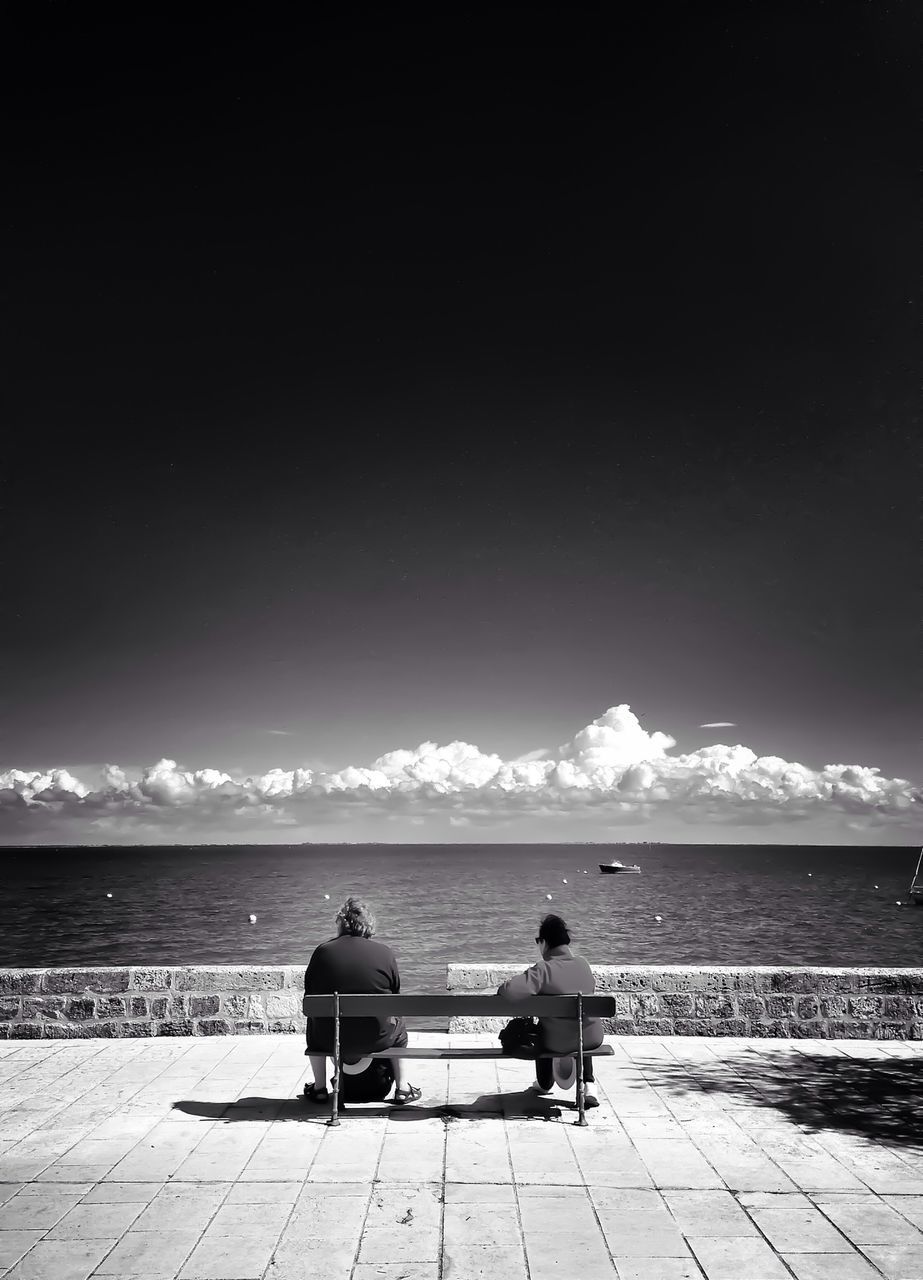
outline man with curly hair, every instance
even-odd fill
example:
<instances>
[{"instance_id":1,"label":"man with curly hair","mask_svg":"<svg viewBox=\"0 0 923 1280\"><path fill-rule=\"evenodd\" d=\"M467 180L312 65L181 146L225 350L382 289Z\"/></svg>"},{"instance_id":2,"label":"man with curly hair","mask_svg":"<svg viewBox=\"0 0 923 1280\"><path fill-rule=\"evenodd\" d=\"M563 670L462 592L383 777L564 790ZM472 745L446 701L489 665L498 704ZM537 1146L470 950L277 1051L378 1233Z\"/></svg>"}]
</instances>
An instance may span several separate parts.
<instances>
[{"instance_id":1,"label":"man with curly hair","mask_svg":"<svg viewBox=\"0 0 923 1280\"><path fill-rule=\"evenodd\" d=\"M305 975L305 994L359 994L400 993L400 979L396 957L388 946L374 939L376 923L373 913L363 900L350 896L343 904L336 915L337 936L319 945L313 953ZM406 1025L401 1017L345 1018L341 1024L341 1053L350 1058L358 1058L387 1048L404 1047L408 1044ZM333 1051L334 1023L333 1018L309 1018L307 1025L307 1044L314 1081L305 1091L307 1098L317 1102L327 1102L326 1061ZM421 1098L421 1090L404 1082L402 1059L391 1059L395 1080L393 1101L400 1106Z\"/></svg>"}]
</instances>

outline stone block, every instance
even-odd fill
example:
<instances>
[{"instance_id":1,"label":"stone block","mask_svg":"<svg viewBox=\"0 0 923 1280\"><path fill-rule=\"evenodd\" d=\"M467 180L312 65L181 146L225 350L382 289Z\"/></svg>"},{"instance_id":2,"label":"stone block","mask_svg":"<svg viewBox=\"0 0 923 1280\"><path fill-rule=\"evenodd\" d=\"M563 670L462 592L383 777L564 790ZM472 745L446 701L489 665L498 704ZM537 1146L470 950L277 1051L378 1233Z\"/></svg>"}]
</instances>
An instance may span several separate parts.
<instances>
[{"instance_id":1,"label":"stone block","mask_svg":"<svg viewBox=\"0 0 923 1280\"><path fill-rule=\"evenodd\" d=\"M821 1017L825 1019L842 1019L848 1014L848 998L842 994L838 996L828 996L821 999L820 1004Z\"/></svg>"},{"instance_id":2,"label":"stone block","mask_svg":"<svg viewBox=\"0 0 923 1280\"><path fill-rule=\"evenodd\" d=\"M881 1016L882 1008L882 997L873 995L853 996L849 998L849 1012L851 1017L861 1020L875 1019Z\"/></svg>"},{"instance_id":3,"label":"stone block","mask_svg":"<svg viewBox=\"0 0 923 1280\"><path fill-rule=\"evenodd\" d=\"M881 1022L874 1025L873 1033L874 1039L885 1040L904 1040L908 1038L908 1029L906 1024L902 1022L893 1023L887 1022Z\"/></svg>"},{"instance_id":4,"label":"stone block","mask_svg":"<svg viewBox=\"0 0 923 1280\"><path fill-rule=\"evenodd\" d=\"M65 1008L65 1013L67 1018L72 1021L85 1021L91 1019L95 1016L95 1001L91 998L68 999Z\"/></svg>"},{"instance_id":5,"label":"stone block","mask_svg":"<svg viewBox=\"0 0 923 1280\"><path fill-rule=\"evenodd\" d=\"M738 1011L732 998L728 994L706 993L700 993L695 996L694 1014L698 1018L726 1019L736 1017Z\"/></svg>"},{"instance_id":6,"label":"stone block","mask_svg":"<svg viewBox=\"0 0 923 1280\"><path fill-rule=\"evenodd\" d=\"M674 1035L674 1025L672 1019L658 1018L656 1019L647 1019L635 1022L634 1027L635 1034L650 1035Z\"/></svg>"},{"instance_id":7,"label":"stone block","mask_svg":"<svg viewBox=\"0 0 923 1280\"><path fill-rule=\"evenodd\" d=\"M807 1039L816 1038L825 1038L825 1023L821 1021L808 1021L790 1020L789 1025L789 1036L794 1039L803 1038Z\"/></svg>"},{"instance_id":8,"label":"stone block","mask_svg":"<svg viewBox=\"0 0 923 1280\"><path fill-rule=\"evenodd\" d=\"M127 991L129 982L129 969L103 968L91 970L73 970L61 969L44 971L41 991L51 994L117 993Z\"/></svg>"},{"instance_id":9,"label":"stone block","mask_svg":"<svg viewBox=\"0 0 923 1280\"><path fill-rule=\"evenodd\" d=\"M168 1037L181 1036L191 1036L195 1034L195 1027L193 1021L186 1019L159 1021L154 1024L155 1035Z\"/></svg>"},{"instance_id":10,"label":"stone block","mask_svg":"<svg viewBox=\"0 0 923 1280\"><path fill-rule=\"evenodd\" d=\"M10 1037L10 1028L12 1024L4 1022L5 1023L0 1023L0 1040L8 1040Z\"/></svg>"},{"instance_id":11,"label":"stone block","mask_svg":"<svg viewBox=\"0 0 923 1280\"><path fill-rule=\"evenodd\" d=\"M698 1000L704 998L700 996L693 997L692 993L664 993L659 996L660 1005L663 1013L672 1017L690 1017L693 1013Z\"/></svg>"},{"instance_id":12,"label":"stone block","mask_svg":"<svg viewBox=\"0 0 923 1280\"><path fill-rule=\"evenodd\" d=\"M615 1005L615 1013L618 1018L630 1018L632 1014L631 997L625 993L617 993L614 995Z\"/></svg>"},{"instance_id":13,"label":"stone block","mask_svg":"<svg viewBox=\"0 0 923 1280\"><path fill-rule=\"evenodd\" d=\"M742 1017L750 1019L760 1019L765 1018L766 1014L765 1002L763 997L749 994L742 994L737 997L738 1011Z\"/></svg>"},{"instance_id":14,"label":"stone block","mask_svg":"<svg viewBox=\"0 0 923 1280\"><path fill-rule=\"evenodd\" d=\"M200 1019L195 1024L195 1034L205 1036L226 1035L234 1033L234 1028L232 1024L225 1019Z\"/></svg>"},{"instance_id":15,"label":"stone block","mask_svg":"<svg viewBox=\"0 0 923 1280\"><path fill-rule=\"evenodd\" d=\"M835 1021L831 1020L827 1024L829 1032L829 1038L838 1039L873 1039L873 1031L872 1024L867 1022L845 1021Z\"/></svg>"},{"instance_id":16,"label":"stone block","mask_svg":"<svg viewBox=\"0 0 923 1280\"><path fill-rule=\"evenodd\" d=\"M47 1022L43 1028L43 1039L66 1039L71 1040L76 1039L95 1038L94 1031L98 1024L78 1022Z\"/></svg>"},{"instance_id":17,"label":"stone block","mask_svg":"<svg viewBox=\"0 0 923 1280\"><path fill-rule=\"evenodd\" d=\"M658 1016L662 1013L661 996L652 993L633 996L631 1000L632 1011L636 1019L646 1019Z\"/></svg>"},{"instance_id":18,"label":"stone block","mask_svg":"<svg viewBox=\"0 0 923 1280\"><path fill-rule=\"evenodd\" d=\"M185 995L172 995L168 997L168 1015L170 1019L185 1018L189 1014L189 1002L190 998Z\"/></svg>"},{"instance_id":19,"label":"stone block","mask_svg":"<svg viewBox=\"0 0 923 1280\"><path fill-rule=\"evenodd\" d=\"M289 966L284 969L284 978L283 985L287 988L292 988L299 992L303 993L305 980L305 966Z\"/></svg>"},{"instance_id":20,"label":"stone block","mask_svg":"<svg viewBox=\"0 0 923 1280\"><path fill-rule=\"evenodd\" d=\"M616 1035L637 1035L637 1027L633 1020L618 1018L613 1019L607 1018L602 1020L605 1034Z\"/></svg>"},{"instance_id":21,"label":"stone block","mask_svg":"<svg viewBox=\"0 0 923 1280\"><path fill-rule=\"evenodd\" d=\"M189 999L189 1012L194 1017L208 1017L216 1015L219 1011L220 1001L218 995L210 995L204 996L192 995Z\"/></svg>"},{"instance_id":22,"label":"stone block","mask_svg":"<svg viewBox=\"0 0 923 1280\"><path fill-rule=\"evenodd\" d=\"M147 1038L155 1035L154 1024L150 1021L128 1021L111 1024L118 1027L117 1035L121 1038Z\"/></svg>"},{"instance_id":23,"label":"stone block","mask_svg":"<svg viewBox=\"0 0 923 1280\"><path fill-rule=\"evenodd\" d=\"M238 991L242 992L281 989L283 984L283 970L279 967L265 967L237 968L228 966L215 968L179 968L173 971L173 987L180 991L212 992Z\"/></svg>"},{"instance_id":24,"label":"stone block","mask_svg":"<svg viewBox=\"0 0 923 1280\"><path fill-rule=\"evenodd\" d=\"M129 1012L131 1017L138 1018L148 1018L148 1005L147 998L143 996L131 996L129 1002Z\"/></svg>"},{"instance_id":25,"label":"stone block","mask_svg":"<svg viewBox=\"0 0 923 1280\"><path fill-rule=\"evenodd\" d=\"M746 1036L748 1032L748 1025L746 1020L741 1018L695 1018L689 1020L677 1019L674 1024L674 1033L678 1035L705 1036Z\"/></svg>"},{"instance_id":26,"label":"stone block","mask_svg":"<svg viewBox=\"0 0 923 1280\"><path fill-rule=\"evenodd\" d=\"M789 1038L789 1023L781 1020L774 1020L762 1022L753 1020L749 1025L749 1036L765 1038Z\"/></svg>"},{"instance_id":27,"label":"stone block","mask_svg":"<svg viewBox=\"0 0 923 1280\"><path fill-rule=\"evenodd\" d=\"M124 998L117 996L102 997L96 1001L96 1014L101 1019L114 1019L123 1018L126 1014L126 1004Z\"/></svg>"},{"instance_id":28,"label":"stone block","mask_svg":"<svg viewBox=\"0 0 923 1280\"><path fill-rule=\"evenodd\" d=\"M9 1039L37 1039L41 1038L45 1028L41 1022L27 1022L25 1023L11 1023L3 1024L9 1027Z\"/></svg>"},{"instance_id":29,"label":"stone block","mask_svg":"<svg viewBox=\"0 0 923 1280\"><path fill-rule=\"evenodd\" d=\"M239 1035L262 1034L266 1032L267 1027L265 1022L257 1020L241 1020L234 1023L234 1033Z\"/></svg>"},{"instance_id":30,"label":"stone block","mask_svg":"<svg viewBox=\"0 0 923 1280\"><path fill-rule=\"evenodd\" d=\"M780 995L770 994L765 997L766 1012L770 1019L788 1018L795 1014L795 997L788 995Z\"/></svg>"},{"instance_id":31,"label":"stone block","mask_svg":"<svg viewBox=\"0 0 923 1280\"><path fill-rule=\"evenodd\" d=\"M267 1028L270 1033L304 1033L305 1029L305 1018L297 1019L271 1020L267 1025Z\"/></svg>"},{"instance_id":32,"label":"stone block","mask_svg":"<svg viewBox=\"0 0 923 1280\"><path fill-rule=\"evenodd\" d=\"M807 1021L817 1018L819 1014L819 1003L815 996L811 995L809 996L803 996L798 999L796 1005L797 1017L803 1021Z\"/></svg>"},{"instance_id":33,"label":"stone block","mask_svg":"<svg viewBox=\"0 0 923 1280\"><path fill-rule=\"evenodd\" d=\"M167 1018L168 1004L168 998L164 996L160 996L150 999L150 1016L156 1020Z\"/></svg>"},{"instance_id":34,"label":"stone block","mask_svg":"<svg viewBox=\"0 0 923 1280\"><path fill-rule=\"evenodd\" d=\"M130 984L129 989L133 991L160 992L167 990L171 984L172 973L170 969L165 967L142 967L131 969Z\"/></svg>"},{"instance_id":35,"label":"stone block","mask_svg":"<svg viewBox=\"0 0 923 1280\"><path fill-rule=\"evenodd\" d=\"M35 994L41 990L42 970L35 970L0 969L0 995L12 995Z\"/></svg>"},{"instance_id":36,"label":"stone block","mask_svg":"<svg viewBox=\"0 0 923 1280\"><path fill-rule=\"evenodd\" d=\"M23 1019L39 1018L53 1021L66 1019L66 1002L65 997L45 996L23 997Z\"/></svg>"},{"instance_id":37,"label":"stone block","mask_svg":"<svg viewBox=\"0 0 923 1280\"><path fill-rule=\"evenodd\" d=\"M265 1012L267 1019L291 1019L297 1017L301 1011L301 1001L295 991L287 991L277 994L267 994L264 998Z\"/></svg>"},{"instance_id":38,"label":"stone block","mask_svg":"<svg viewBox=\"0 0 923 1280\"><path fill-rule=\"evenodd\" d=\"M912 1019L915 1014L914 999L908 995L894 995L882 997L882 1017L888 1019Z\"/></svg>"},{"instance_id":39,"label":"stone block","mask_svg":"<svg viewBox=\"0 0 923 1280\"><path fill-rule=\"evenodd\" d=\"M20 1016L21 1002L19 998L15 997L0 997L0 1020L5 1021L12 1021Z\"/></svg>"},{"instance_id":40,"label":"stone block","mask_svg":"<svg viewBox=\"0 0 923 1280\"><path fill-rule=\"evenodd\" d=\"M820 996L828 995L847 994L858 990L859 980L855 973L848 971L837 972L821 971L816 974L812 989Z\"/></svg>"}]
</instances>

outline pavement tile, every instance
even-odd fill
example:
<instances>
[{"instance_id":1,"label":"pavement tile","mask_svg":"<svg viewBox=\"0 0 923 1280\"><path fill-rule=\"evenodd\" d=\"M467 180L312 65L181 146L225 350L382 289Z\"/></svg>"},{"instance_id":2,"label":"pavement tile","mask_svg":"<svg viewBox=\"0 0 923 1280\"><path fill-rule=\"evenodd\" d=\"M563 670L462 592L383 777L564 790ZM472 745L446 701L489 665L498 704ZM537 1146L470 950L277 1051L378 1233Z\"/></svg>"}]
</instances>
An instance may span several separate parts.
<instances>
[{"instance_id":1,"label":"pavement tile","mask_svg":"<svg viewBox=\"0 0 923 1280\"><path fill-rule=\"evenodd\" d=\"M501 1205L511 1205L515 1203L516 1193L512 1183L490 1183L446 1182L444 1190L445 1204L468 1203L487 1203Z\"/></svg>"},{"instance_id":2,"label":"pavement tile","mask_svg":"<svg viewBox=\"0 0 923 1280\"><path fill-rule=\"evenodd\" d=\"M87 1240L43 1241L36 1244L6 1275L5 1280L86 1280L114 1245L114 1240Z\"/></svg>"},{"instance_id":3,"label":"pavement tile","mask_svg":"<svg viewBox=\"0 0 923 1280\"><path fill-rule=\"evenodd\" d=\"M688 1249L676 1224L665 1208L657 1210L642 1210L632 1211L605 1209L599 1209L599 1222L612 1255L627 1257L683 1257L688 1255Z\"/></svg>"},{"instance_id":4,"label":"pavement tile","mask_svg":"<svg viewBox=\"0 0 923 1280\"><path fill-rule=\"evenodd\" d=\"M561 1275L579 1276L581 1280L613 1280L617 1275L615 1266L600 1236L599 1242L586 1240L579 1235L552 1234L532 1237L526 1240L526 1250L531 1280L561 1280Z\"/></svg>"},{"instance_id":5,"label":"pavement tile","mask_svg":"<svg viewBox=\"0 0 923 1280\"><path fill-rule=\"evenodd\" d=\"M782 1254L783 1259L791 1269L798 1280L881 1280L880 1274L867 1260L857 1253L845 1254L839 1253L834 1255L828 1254Z\"/></svg>"},{"instance_id":6,"label":"pavement tile","mask_svg":"<svg viewBox=\"0 0 923 1280\"><path fill-rule=\"evenodd\" d=\"M758 1235L757 1229L730 1192L718 1190L665 1190L663 1196L682 1233L686 1235L728 1237Z\"/></svg>"},{"instance_id":7,"label":"pavement tile","mask_svg":"<svg viewBox=\"0 0 923 1280\"><path fill-rule=\"evenodd\" d=\"M923 1245L869 1245L863 1246L862 1251L882 1273L889 1280L923 1280Z\"/></svg>"},{"instance_id":8,"label":"pavement tile","mask_svg":"<svg viewBox=\"0 0 923 1280\"><path fill-rule=\"evenodd\" d=\"M685 1139L678 1141L667 1139L640 1139L634 1144L654 1184L661 1187L673 1187L687 1189L725 1189L725 1183L691 1141Z\"/></svg>"},{"instance_id":9,"label":"pavement tile","mask_svg":"<svg viewBox=\"0 0 923 1280\"><path fill-rule=\"evenodd\" d=\"M9 1201L0 1210L0 1230L40 1229L44 1232L49 1230L75 1206L80 1197L71 1194L65 1195L54 1195L49 1190L49 1194L31 1194L21 1193Z\"/></svg>"},{"instance_id":10,"label":"pavement tile","mask_svg":"<svg viewBox=\"0 0 923 1280\"><path fill-rule=\"evenodd\" d=\"M41 1229L35 1230L7 1230L0 1232L0 1269L12 1267L44 1234Z\"/></svg>"},{"instance_id":11,"label":"pavement tile","mask_svg":"<svg viewBox=\"0 0 923 1280\"><path fill-rule=\"evenodd\" d=\"M660 1192L654 1188L617 1188L590 1186L588 1190L593 1204L600 1210L633 1211L655 1211L664 1209L664 1202Z\"/></svg>"},{"instance_id":12,"label":"pavement tile","mask_svg":"<svg viewBox=\"0 0 923 1280\"><path fill-rule=\"evenodd\" d=\"M130 1230L118 1241L115 1247L97 1269L99 1275L113 1275L121 1278L131 1275L165 1274L175 1275L195 1245L198 1237L197 1231L173 1232L137 1232Z\"/></svg>"},{"instance_id":13,"label":"pavement tile","mask_svg":"<svg viewBox=\"0 0 923 1280\"><path fill-rule=\"evenodd\" d=\"M445 1247L443 1254L443 1275L451 1280L520 1280L526 1280L527 1276L524 1251L520 1245L511 1245L484 1247L454 1245ZM356 1268L355 1280L364 1274L360 1266ZM403 1280L403 1273L397 1271L395 1280Z\"/></svg>"},{"instance_id":14,"label":"pavement tile","mask_svg":"<svg viewBox=\"0 0 923 1280\"><path fill-rule=\"evenodd\" d=\"M773 1247L779 1252L804 1253L842 1253L851 1251L851 1245L836 1228L815 1208L763 1208L750 1208L751 1216Z\"/></svg>"},{"instance_id":15,"label":"pavement tile","mask_svg":"<svg viewBox=\"0 0 923 1280\"><path fill-rule=\"evenodd\" d=\"M163 1183L124 1183L103 1181L91 1189L83 1199L82 1204L131 1202L143 1204L150 1203L160 1191Z\"/></svg>"},{"instance_id":16,"label":"pavement tile","mask_svg":"<svg viewBox=\"0 0 923 1280\"><path fill-rule=\"evenodd\" d=\"M277 1203L290 1205L294 1204L301 1190L302 1181L264 1181L256 1182L240 1181L231 1187L226 1200L226 1205L237 1204Z\"/></svg>"},{"instance_id":17,"label":"pavement tile","mask_svg":"<svg viewBox=\"0 0 923 1280\"><path fill-rule=\"evenodd\" d=\"M544 1234L579 1229L594 1237L598 1234L599 1228L594 1208L581 1187L582 1197L547 1197L520 1198L519 1209L523 1232L527 1234Z\"/></svg>"},{"instance_id":18,"label":"pavement tile","mask_svg":"<svg viewBox=\"0 0 923 1280\"><path fill-rule=\"evenodd\" d=\"M818 1198L818 1204L824 1214L856 1245L923 1244L923 1236L915 1226L888 1204L883 1203L872 1194L860 1199L854 1196L848 1196L848 1203L840 1203L832 1196Z\"/></svg>"},{"instance_id":19,"label":"pavement tile","mask_svg":"<svg viewBox=\"0 0 923 1280\"><path fill-rule=\"evenodd\" d=\"M518 1212L515 1206L478 1203L460 1204L445 1205L444 1214L444 1241L447 1248L462 1247L485 1248L508 1245L519 1245L521 1237Z\"/></svg>"},{"instance_id":20,"label":"pavement tile","mask_svg":"<svg viewBox=\"0 0 923 1280\"><path fill-rule=\"evenodd\" d=\"M215 1214L218 1206L211 1197L177 1196L166 1196L161 1194L145 1207L133 1224L133 1231L138 1232L173 1232L202 1234Z\"/></svg>"},{"instance_id":21,"label":"pavement tile","mask_svg":"<svg viewBox=\"0 0 923 1280\"><path fill-rule=\"evenodd\" d=\"M366 1227L363 1233L357 1261L364 1263L397 1262L438 1262L441 1250L438 1228L415 1229L408 1231L405 1227Z\"/></svg>"},{"instance_id":22,"label":"pavement tile","mask_svg":"<svg viewBox=\"0 0 923 1280\"><path fill-rule=\"evenodd\" d=\"M0 1184L0 1207L18 1193L28 1184L20 1183L4 1182Z\"/></svg>"},{"instance_id":23,"label":"pavement tile","mask_svg":"<svg viewBox=\"0 0 923 1280\"><path fill-rule=\"evenodd\" d=\"M440 1268L438 1263L382 1263L380 1264L359 1264L352 1273L352 1280L440 1280ZM451 1273L453 1280L463 1280L463 1277L478 1275L475 1271L460 1273L454 1270ZM496 1276L500 1274L506 1276L506 1272L495 1271L484 1275ZM511 1273L512 1280L516 1273Z\"/></svg>"},{"instance_id":24,"label":"pavement tile","mask_svg":"<svg viewBox=\"0 0 923 1280\"><path fill-rule=\"evenodd\" d=\"M885 1203L899 1212L923 1232L923 1195L894 1195L890 1194L882 1197Z\"/></svg>"},{"instance_id":25,"label":"pavement tile","mask_svg":"<svg viewBox=\"0 0 923 1280\"><path fill-rule=\"evenodd\" d=\"M688 1241L693 1253L703 1268L709 1280L791 1280L788 1271L771 1247L762 1239L745 1237L737 1238L721 1238L690 1236Z\"/></svg>"},{"instance_id":26,"label":"pavement tile","mask_svg":"<svg viewBox=\"0 0 923 1280\"><path fill-rule=\"evenodd\" d=\"M660 1258L652 1259L615 1257L619 1280L702 1280L702 1273L695 1261L691 1258Z\"/></svg>"},{"instance_id":27,"label":"pavement tile","mask_svg":"<svg viewBox=\"0 0 923 1280\"><path fill-rule=\"evenodd\" d=\"M215 1235L209 1232L200 1241L190 1255L179 1274L182 1280L260 1280L271 1259L275 1243L275 1236L239 1236Z\"/></svg>"},{"instance_id":28,"label":"pavement tile","mask_svg":"<svg viewBox=\"0 0 923 1280\"><path fill-rule=\"evenodd\" d=\"M80 1204L68 1212L56 1225L48 1235L48 1239L89 1239L120 1238L129 1228L142 1209L142 1205L131 1203L114 1204Z\"/></svg>"},{"instance_id":29,"label":"pavement tile","mask_svg":"<svg viewBox=\"0 0 923 1280\"><path fill-rule=\"evenodd\" d=\"M245 1236L274 1234L277 1239L291 1214L292 1206L286 1203L264 1203L254 1204L240 1204L224 1205L218 1209L208 1226L207 1231L208 1235L236 1235Z\"/></svg>"},{"instance_id":30,"label":"pavement tile","mask_svg":"<svg viewBox=\"0 0 923 1280\"><path fill-rule=\"evenodd\" d=\"M315 1248L305 1249L303 1242L293 1241L282 1241L274 1250L267 1273L271 1280L351 1280L357 1246L326 1243Z\"/></svg>"},{"instance_id":31,"label":"pavement tile","mask_svg":"<svg viewBox=\"0 0 923 1280\"><path fill-rule=\"evenodd\" d=\"M358 1241L367 1212L367 1200L356 1197L327 1200L298 1200L285 1226L285 1238L345 1239Z\"/></svg>"}]
</instances>

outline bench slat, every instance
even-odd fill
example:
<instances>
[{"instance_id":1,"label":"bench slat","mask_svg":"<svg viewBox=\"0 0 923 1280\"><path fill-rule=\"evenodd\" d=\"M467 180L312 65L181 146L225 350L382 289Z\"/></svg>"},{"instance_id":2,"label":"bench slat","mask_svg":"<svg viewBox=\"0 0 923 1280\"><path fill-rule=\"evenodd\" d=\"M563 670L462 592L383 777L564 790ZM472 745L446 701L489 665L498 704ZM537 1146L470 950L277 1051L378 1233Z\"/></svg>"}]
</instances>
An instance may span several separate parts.
<instances>
[{"instance_id":1,"label":"bench slat","mask_svg":"<svg viewBox=\"0 0 923 1280\"><path fill-rule=\"evenodd\" d=\"M496 995L475 994L447 995L360 995L339 995L340 1017L367 1016L480 1017L514 1017L519 1016L576 1017L577 1001L573 995L539 995L515 1002ZM303 1014L313 1017L334 1017L334 998L332 994L303 996ZM610 995L583 996L584 1016L603 1017L615 1015L615 998Z\"/></svg>"}]
</instances>

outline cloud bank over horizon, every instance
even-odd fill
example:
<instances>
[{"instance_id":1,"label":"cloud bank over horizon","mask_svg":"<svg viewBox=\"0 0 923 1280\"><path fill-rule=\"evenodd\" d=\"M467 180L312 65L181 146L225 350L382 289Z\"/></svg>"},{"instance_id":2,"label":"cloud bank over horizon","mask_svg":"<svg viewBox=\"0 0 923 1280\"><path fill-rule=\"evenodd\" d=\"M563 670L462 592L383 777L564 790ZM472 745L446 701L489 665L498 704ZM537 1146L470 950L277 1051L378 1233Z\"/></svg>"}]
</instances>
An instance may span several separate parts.
<instances>
[{"instance_id":1,"label":"cloud bank over horizon","mask_svg":"<svg viewBox=\"0 0 923 1280\"><path fill-rule=\"evenodd\" d=\"M389 751L367 766L350 766L334 772L274 768L255 776L235 776L218 768L187 770L168 758L134 773L107 764L102 777L89 783L60 768L45 772L14 769L0 774L0 837L11 843L40 832L51 839L62 833L88 840L150 839L166 835L203 838L216 831L282 833L291 828L345 826L358 817L402 819L418 826L437 816L455 827L504 827L511 835L525 818L592 820L605 827L642 826L664 815L694 827L704 823L749 827L805 822L826 813L858 830L906 824L917 812L922 791L906 779L882 777L877 768L855 764L827 764L817 770L776 756L760 756L744 745L714 744L671 755L677 741L668 733L647 731L625 703L611 708L555 750L541 748L508 761L464 741Z\"/></svg>"}]
</instances>

